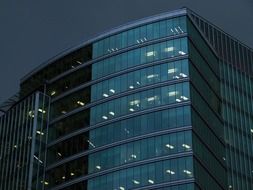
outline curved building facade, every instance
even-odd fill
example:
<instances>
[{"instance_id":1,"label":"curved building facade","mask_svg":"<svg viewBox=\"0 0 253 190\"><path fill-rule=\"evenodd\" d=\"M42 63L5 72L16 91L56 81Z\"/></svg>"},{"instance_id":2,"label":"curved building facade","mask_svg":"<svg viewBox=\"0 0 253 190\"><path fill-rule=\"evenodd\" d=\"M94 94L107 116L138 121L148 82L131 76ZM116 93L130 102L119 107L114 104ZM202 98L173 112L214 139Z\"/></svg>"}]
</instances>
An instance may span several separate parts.
<instances>
[{"instance_id":1,"label":"curved building facade","mask_svg":"<svg viewBox=\"0 0 253 190\"><path fill-rule=\"evenodd\" d=\"M182 9L175 11L144 19L124 25L105 33L55 57L26 76L22 79L19 99L25 99L38 91L44 94L44 103L22 110L26 114L34 121L44 115L43 124L38 131L37 123L31 139L35 139L32 147L28 146L31 164L26 166L29 174L24 180L26 185L23 189L74 190L127 190L132 189L145 190L149 189L166 190L214 190L237 189L248 190L252 189L252 151L249 146L252 140L253 129L245 125L245 132L248 136L247 141L241 148L244 167L234 167L237 144L232 145L233 138L227 134L238 134L228 128L231 118L226 116L228 110L230 94L224 89L228 82L225 76L228 66L243 74L251 80L244 67L236 67L236 60L233 66L233 58L227 59L231 53L228 46L223 46L234 39L187 9ZM8 170L6 166L1 175L2 184L1 189L21 189L18 182L14 186L4 183L6 172L10 178L13 170ZM253 58L251 49L246 46L248 59L237 60L246 65L251 62ZM14 155L4 150L1 154L3 158ZM1 116L2 126L8 126L7 119ZM224 43L218 36L226 35ZM1 129L0 134L4 136L8 133ZM19 104L15 103L9 110L14 109ZM242 99L243 105L251 100ZM246 93L249 88L245 85ZM2 141L7 143L9 138ZM246 106L237 110L246 109Z\"/></svg>"}]
</instances>

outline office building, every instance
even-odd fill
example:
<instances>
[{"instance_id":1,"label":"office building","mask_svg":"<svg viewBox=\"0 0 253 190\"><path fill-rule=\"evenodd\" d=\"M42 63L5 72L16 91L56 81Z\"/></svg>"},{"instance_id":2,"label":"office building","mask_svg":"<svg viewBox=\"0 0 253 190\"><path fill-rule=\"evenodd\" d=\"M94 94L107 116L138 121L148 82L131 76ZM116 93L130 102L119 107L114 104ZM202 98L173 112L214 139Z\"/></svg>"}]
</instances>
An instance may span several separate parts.
<instances>
[{"instance_id":1,"label":"office building","mask_svg":"<svg viewBox=\"0 0 253 190\"><path fill-rule=\"evenodd\" d=\"M253 190L253 155L252 142L253 128L252 117L253 111L252 102L253 94L252 77L253 50L187 8L178 10L135 21L111 30L100 35L54 57L22 78L18 95L2 105L2 114L0 122L1 155L0 188L5 190L14 189L79 190L126 190L131 189L146 190L150 189L163 190Z\"/></svg>"}]
</instances>

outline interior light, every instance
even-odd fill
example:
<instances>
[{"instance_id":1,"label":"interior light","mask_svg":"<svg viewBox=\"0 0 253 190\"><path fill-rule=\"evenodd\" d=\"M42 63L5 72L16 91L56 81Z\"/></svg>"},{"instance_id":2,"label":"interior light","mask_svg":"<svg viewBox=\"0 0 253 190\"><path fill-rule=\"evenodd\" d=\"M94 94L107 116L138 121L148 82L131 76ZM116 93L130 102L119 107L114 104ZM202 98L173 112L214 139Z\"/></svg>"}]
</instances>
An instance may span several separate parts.
<instances>
[{"instance_id":1,"label":"interior light","mask_svg":"<svg viewBox=\"0 0 253 190\"><path fill-rule=\"evenodd\" d=\"M192 148L190 146L186 144L182 144L183 147L187 149L188 149Z\"/></svg>"},{"instance_id":2,"label":"interior light","mask_svg":"<svg viewBox=\"0 0 253 190\"><path fill-rule=\"evenodd\" d=\"M130 101L129 104L132 105L132 106L140 103L140 100L133 100L135 101Z\"/></svg>"},{"instance_id":3,"label":"interior light","mask_svg":"<svg viewBox=\"0 0 253 190\"><path fill-rule=\"evenodd\" d=\"M180 77L176 75L177 76L173 76L173 79L179 79Z\"/></svg>"},{"instance_id":4,"label":"interior light","mask_svg":"<svg viewBox=\"0 0 253 190\"><path fill-rule=\"evenodd\" d=\"M192 173L188 170L184 170L182 171L188 175L190 175Z\"/></svg>"},{"instance_id":5,"label":"interior light","mask_svg":"<svg viewBox=\"0 0 253 190\"><path fill-rule=\"evenodd\" d=\"M124 128L124 130L128 135L130 132L128 129Z\"/></svg>"},{"instance_id":6,"label":"interior light","mask_svg":"<svg viewBox=\"0 0 253 190\"><path fill-rule=\"evenodd\" d=\"M136 180L132 180L134 184L140 184L140 182Z\"/></svg>"},{"instance_id":7,"label":"interior light","mask_svg":"<svg viewBox=\"0 0 253 190\"><path fill-rule=\"evenodd\" d=\"M149 53L148 51L146 55L149 57L150 56L154 56L155 54L155 52L154 51L150 51Z\"/></svg>"},{"instance_id":8,"label":"interior light","mask_svg":"<svg viewBox=\"0 0 253 190\"><path fill-rule=\"evenodd\" d=\"M57 154L61 157L62 155L59 151Z\"/></svg>"},{"instance_id":9,"label":"interior light","mask_svg":"<svg viewBox=\"0 0 253 190\"><path fill-rule=\"evenodd\" d=\"M153 77L158 77L158 74L150 74L152 75L148 75L147 78L148 79L155 78Z\"/></svg>"},{"instance_id":10,"label":"interior light","mask_svg":"<svg viewBox=\"0 0 253 190\"><path fill-rule=\"evenodd\" d=\"M44 183L45 185L49 185L49 184L46 180Z\"/></svg>"},{"instance_id":11,"label":"interior light","mask_svg":"<svg viewBox=\"0 0 253 190\"><path fill-rule=\"evenodd\" d=\"M82 106L86 105L83 103L85 102L79 101L77 101L77 105L78 104Z\"/></svg>"},{"instance_id":12,"label":"interior light","mask_svg":"<svg viewBox=\"0 0 253 190\"><path fill-rule=\"evenodd\" d=\"M174 175L176 173L174 171L170 170L166 170L166 173L170 173L168 174Z\"/></svg>"},{"instance_id":13,"label":"interior light","mask_svg":"<svg viewBox=\"0 0 253 190\"><path fill-rule=\"evenodd\" d=\"M182 77L185 77L183 78L187 77L187 75L183 73L178 74Z\"/></svg>"},{"instance_id":14,"label":"interior light","mask_svg":"<svg viewBox=\"0 0 253 190\"><path fill-rule=\"evenodd\" d=\"M109 95L105 93L103 95L104 97L108 97Z\"/></svg>"},{"instance_id":15,"label":"interior light","mask_svg":"<svg viewBox=\"0 0 253 190\"><path fill-rule=\"evenodd\" d=\"M174 47L169 47L165 48L165 51L170 52L174 50Z\"/></svg>"},{"instance_id":16,"label":"interior light","mask_svg":"<svg viewBox=\"0 0 253 190\"><path fill-rule=\"evenodd\" d=\"M253 133L253 129L250 129L251 133Z\"/></svg>"},{"instance_id":17,"label":"interior light","mask_svg":"<svg viewBox=\"0 0 253 190\"><path fill-rule=\"evenodd\" d=\"M113 116L115 115L115 113L111 111L111 112L108 113Z\"/></svg>"},{"instance_id":18,"label":"interior light","mask_svg":"<svg viewBox=\"0 0 253 190\"><path fill-rule=\"evenodd\" d=\"M46 113L46 111L41 109L40 107L38 110L38 111L42 113Z\"/></svg>"},{"instance_id":19,"label":"interior light","mask_svg":"<svg viewBox=\"0 0 253 190\"><path fill-rule=\"evenodd\" d=\"M135 159L138 157L134 154L132 154L131 157Z\"/></svg>"},{"instance_id":20,"label":"interior light","mask_svg":"<svg viewBox=\"0 0 253 190\"><path fill-rule=\"evenodd\" d=\"M174 96L179 93L177 92L179 91L172 91L168 93L170 97L171 96Z\"/></svg>"},{"instance_id":21,"label":"interior light","mask_svg":"<svg viewBox=\"0 0 253 190\"><path fill-rule=\"evenodd\" d=\"M96 167L99 171L101 168L101 166L97 165Z\"/></svg>"},{"instance_id":22,"label":"interior light","mask_svg":"<svg viewBox=\"0 0 253 190\"><path fill-rule=\"evenodd\" d=\"M114 89L110 89L110 92L115 93L115 90Z\"/></svg>"},{"instance_id":23,"label":"interior light","mask_svg":"<svg viewBox=\"0 0 253 190\"><path fill-rule=\"evenodd\" d=\"M79 64L81 64L83 63L79 61L75 61Z\"/></svg>"},{"instance_id":24,"label":"interior light","mask_svg":"<svg viewBox=\"0 0 253 190\"><path fill-rule=\"evenodd\" d=\"M140 82L138 81L137 80L136 84L140 85Z\"/></svg>"},{"instance_id":25,"label":"interior light","mask_svg":"<svg viewBox=\"0 0 253 190\"><path fill-rule=\"evenodd\" d=\"M168 74L174 73L178 70L175 68L171 69L168 69Z\"/></svg>"},{"instance_id":26,"label":"interior light","mask_svg":"<svg viewBox=\"0 0 253 190\"><path fill-rule=\"evenodd\" d=\"M67 112L64 110L61 111L62 114L66 114Z\"/></svg>"},{"instance_id":27,"label":"interior light","mask_svg":"<svg viewBox=\"0 0 253 190\"><path fill-rule=\"evenodd\" d=\"M109 118L106 116L102 116L103 119L107 120Z\"/></svg>"},{"instance_id":28,"label":"interior light","mask_svg":"<svg viewBox=\"0 0 253 190\"><path fill-rule=\"evenodd\" d=\"M44 135L44 133L40 131L36 131L36 133L40 135Z\"/></svg>"},{"instance_id":29,"label":"interior light","mask_svg":"<svg viewBox=\"0 0 253 190\"><path fill-rule=\"evenodd\" d=\"M46 181L42 181L40 182L46 184L44 185L48 185L50 184Z\"/></svg>"},{"instance_id":30,"label":"interior light","mask_svg":"<svg viewBox=\"0 0 253 190\"><path fill-rule=\"evenodd\" d=\"M177 33L179 33L177 29L178 28L174 28Z\"/></svg>"},{"instance_id":31,"label":"interior light","mask_svg":"<svg viewBox=\"0 0 253 190\"><path fill-rule=\"evenodd\" d=\"M184 32L179 25L178 28L183 34Z\"/></svg>"},{"instance_id":32,"label":"interior light","mask_svg":"<svg viewBox=\"0 0 253 190\"><path fill-rule=\"evenodd\" d=\"M229 185L229 189L232 189L232 185Z\"/></svg>"},{"instance_id":33,"label":"interior light","mask_svg":"<svg viewBox=\"0 0 253 190\"><path fill-rule=\"evenodd\" d=\"M148 38L144 37L144 40L147 41L147 39Z\"/></svg>"},{"instance_id":34,"label":"interior light","mask_svg":"<svg viewBox=\"0 0 253 190\"><path fill-rule=\"evenodd\" d=\"M52 97L54 95L56 94L56 91L53 91L50 93Z\"/></svg>"},{"instance_id":35,"label":"interior light","mask_svg":"<svg viewBox=\"0 0 253 190\"><path fill-rule=\"evenodd\" d=\"M171 29L171 32L174 33L173 29Z\"/></svg>"},{"instance_id":36,"label":"interior light","mask_svg":"<svg viewBox=\"0 0 253 190\"><path fill-rule=\"evenodd\" d=\"M154 184L154 181L150 179L147 181L152 184Z\"/></svg>"},{"instance_id":37,"label":"interior light","mask_svg":"<svg viewBox=\"0 0 253 190\"><path fill-rule=\"evenodd\" d=\"M181 55L186 55L186 53L182 51L177 52Z\"/></svg>"},{"instance_id":38,"label":"interior light","mask_svg":"<svg viewBox=\"0 0 253 190\"><path fill-rule=\"evenodd\" d=\"M167 147L170 149L174 149L174 146L169 144L166 144L166 148Z\"/></svg>"},{"instance_id":39,"label":"interior light","mask_svg":"<svg viewBox=\"0 0 253 190\"><path fill-rule=\"evenodd\" d=\"M121 190L125 190L125 188L121 186L118 188Z\"/></svg>"},{"instance_id":40,"label":"interior light","mask_svg":"<svg viewBox=\"0 0 253 190\"><path fill-rule=\"evenodd\" d=\"M76 175L72 172L69 174L72 176Z\"/></svg>"},{"instance_id":41,"label":"interior light","mask_svg":"<svg viewBox=\"0 0 253 190\"><path fill-rule=\"evenodd\" d=\"M148 102L153 101L156 99L156 96L152 97L147 98L147 101L150 101Z\"/></svg>"},{"instance_id":42,"label":"interior light","mask_svg":"<svg viewBox=\"0 0 253 190\"><path fill-rule=\"evenodd\" d=\"M138 43L140 43L138 39L137 42Z\"/></svg>"},{"instance_id":43,"label":"interior light","mask_svg":"<svg viewBox=\"0 0 253 190\"><path fill-rule=\"evenodd\" d=\"M132 108L130 108L129 111L133 112L135 110Z\"/></svg>"},{"instance_id":44,"label":"interior light","mask_svg":"<svg viewBox=\"0 0 253 190\"><path fill-rule=\"evenodd\" d=\"M74 68L76 67L72 65L71 68L75 69Z\"/></svg>"},{"instance_id":45,"label":"interior light","mask_svg":"<svg viewBox=\"0 0 253 190\"><path fill-rule=\"evenodd\" d=\"M34 155L34 158L42 164L43 164L43 161L38 158L38 157Z\"/></svg>"},{"instance_id":46,"label":"interior light","mask_svg":"<svg viewBox=\"0 0 253 190\"><path fill-rule=\"evenodd\" d=\"M29 110L28 115L33 118L36 117L34 115L34 111L30 111Z\"/></svg>"},{"instance_id":47,"label":"interior light","mask_svg":"<svg viewBox=\"0 0 253 190\"><path fill-rule=\"evenodd\" d=\"M180 98L186 101L187 99L188 101L188 98L184 96L180 96Z\"/></svg>"},{"instance_id":48,"label":"interior light","mask_svg":"<svg viewBox=\"0 0 253 190\"><path fill-rule=\"evenodd\" d=\"M14 148L17 148L17 145L14 145Z\"/></svg>"},{"instance_id":49,"label":"interior light","mask_svg":"<svg viewBox=\"0 0 253 190\"><path fill-rule=\"evenodd\" d=\"M176 101L177 102L181 102L181 100L177 98Z\"/></svg>"},{"instance_id":50,"label":"interior light","mask_svg":"<svg viewBox=\"0 0 253 190\"><path fill-rule=\"evenodd\" d=\"M87 140L88 143L94 148L95 148L95 146L91 141Z\"/></svg>"},{"instance_id":51,"label":"interior light","mask_svg":"<svg viewBox=\"0 0 253 190\"><path fill-rule=\"evenodd\" d=\"M221 158L225 161L227 159L224 157Z\"/></svg>"},{"instance_id":52,"label":"interior light","mask_svg":"<svg viewBox=\"0 0 253 190\"><path fill-rule=\"evenodd\" d=\"M131 86L128 87L131 89L133 89L135 87L131 85Z\"/></svg>"},{"instance_id":53,"label":"interior light","mask_svg":"<svg viewBox=\"0 0 253 190\"><path fill-rule=\"evenodd\" d=\"M65 179L67 177L63 176L62 175L62 179Z\"/></svg>"}]
</instances>

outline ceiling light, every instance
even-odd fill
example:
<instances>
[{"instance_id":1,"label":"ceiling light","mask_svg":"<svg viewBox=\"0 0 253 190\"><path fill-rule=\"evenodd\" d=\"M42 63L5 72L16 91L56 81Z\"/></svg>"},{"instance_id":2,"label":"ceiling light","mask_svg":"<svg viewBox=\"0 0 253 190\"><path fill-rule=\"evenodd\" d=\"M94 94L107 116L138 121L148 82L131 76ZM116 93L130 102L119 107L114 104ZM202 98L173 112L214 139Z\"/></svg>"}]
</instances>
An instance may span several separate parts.
<instances>
[{"instance_id":1,"label":"ceiling light","mask_svg":"<svg viewBox=\"0 0 253 190\"><path fill-rule=\"evenodd\" d=\"M187 75L183 73L178 74L184 78L188 76Z\"/></svg>"},{"instance_id":2,"label":"ceiling light","mask_svg":"<svg viewBox=\"0 0 253 190\"><path fill-rule=\"evenodd\" d=\"M172 91L167 94L170 96L174 96L179 93L178 92L178 91Z\"/></svg>"},{"instance_id":3,"label":"ceiling light","mask_svg":"<svg viewBox=\"0 0 253 190\"><path fill-rule=\"evenodd\" d=\"M97 165L96 167L99 171L101 168L101 166Z\"/></svg>"},{"instance_id":4,"label":"ceiling light","mask_svg":"<svg viewBox=\"0 0 253 190\"><path fill-rule=\"evenodd\" d=\"M188 170L183 170L183 172L189 175L192 173Z\"/></svg>"},{"instance_id":5,"label":"ceiling light","mask_svg":"<svg viewBox=\"0 0 253 190\"><path fill-rule=\"evenodd\" d=\"M174 175L176 173L174 171L170 170L166 170L166 173L170 173L168 174Z\"/></svg>"},{"instance_id":6,"label":"ceiling light","mask_svg":"<svg viewBox=\"0 0 253 190\"><path fill-rule=\"evenodd\" d=\"M188 149L192 148L190 146L186 144L182 144L183 147L187 149Z\"/></svg>"},{"instance_id":7,"label":"ceiling light","mask_svg":"<svg viewBox=\"0 0 253 190\"><path fill-rule=\"evenodd\" d=\"M111 112L108 113L113 116L115 115L115 113L111 111Z\"/></svg>"},{"instance_id":8,"label":"ceiling light","mask_svg":"<svg viewBox=\"0 0 253 190\"><path fill-rule=\"evenodd\" d=\"M146 55L149 56L154 56L155 54L155 52L154 51L150 51L149 53L148 51Z\"/></svg>"},{"instance_id":9,"label":"ceiling light","mask_svg":"<svg viewBox=\"0 0 253 190\"><path fill-rule=\"evenodd\" d=\"M171 69L168 69L168 74L174 73L178 70L175 68Z\"/></svg>"},{"instance_id":10,"label":"ceiling light","mask_svg":"<svg viewBox=\"0 0 253 190\"><path fill-rule=\"evenodd\" d=\"M132 180L134 184L140 184L140 182L136 180Z\"/></svg>"},{"instance_id":11,"label":"ceiling light","mask_svg":"<svg viewBox=\"0 0 253 190\"><path fill-rule=\"evenodd\" d=\"M135 87L131 85L131 86L128 87L131 89L133 89Z\"/></svg>"},{"instance_id":12,"label":"ceiling light","mask_svg":"<svg viewBox=\"0 0 253 190\"><path fill-rule=\"evenodd\" d=\"M130 108L129 111L133 112L135 110L132 108Z\"/></svg>"},{"instance_id":13,"label":"ceiling light","mask_svg":"<svg viewBox=\"0 0 253 190\"><path fill-rule=\"evenodd\" d=\"M104 97L108 97L109 95L105 93L103 95Z\"/></svg>"},{"instance_id":14,"label":"ceiling light","mask_svg":"<svg viewBox=\"0 0 253 190\"><path fill-rule=\"evenodd\" d=\"M170 149L174 149L174 146L169 144L166 144L166 147Z\"/></svg>"},{"instance_id":15,"label":"ceiling light","mask_svg":"<svg viewBox=\"0 0 253 190\"><path fill-rule=\"evenodd\" d=\"M72 176L76 175L72 172L69 174Z\"/></svg>"},{"instance_id":16,"label":"ceiling light","mask_svg":"<svg viewBox=\"0 0 253 190\"><path fill-rule=\"evenodd\" d=\"M140 103L140 100L133 100L135 101L130 101L129 104L132 105L132 106Z\"/></svg>"},{"instance_id":17,"label":"ceiling light","mask_svg":"<svg viewBox=\"0 0 253 190\"><path fill-rule=\"evenodd\" d=\"M115 93L115 90L114 89L110 89L110 92Z\"/></svg>"},{"instance_id":18,"label":"ceiling light","mask_svg":"<svg viewBox=\"0 0 253 190\"><path fill-rule=\"evenodd\" d=\"M36 133L40 135L44 135L44 133L40 131L36 131Z\"/></svg>"},{"instance_id":19,"label":"ceiling light","mask_svg":"<svg viewBox=\"0 0 253 190\"><path fill-rule=\"evenodd\" d=\"M136 159L138 157L134 154L132 154L131 157Z\"/></svg>"},{"instance_id":20,"label":"ceiling light","mask_svg":"<svg viewBox=\"0 0 253 190\"><path fill-rule=\"evenodd\" d=\"M177 98L176 101L177 102L181 102L181 100Z\"/></svg>"},{"instance_id":21,"label":"ceiling light","mask_svg":"<svg viewBox=\"0 0 253 190\"><path fill-rule=\"evenodd\" d=\"M177 52L181 55L186 55L186 53L182 51Z\"/></svg>"},{"instance_id":22,"label":"ceiling light","mask_svg":"<svg viewBox=\"0 0 253 190\"><path fill-rule=\"evenodd\" d=\"M147 101L153 101L158 98L156 97L158 96L153 96L155 97L151 97L147 98Z\"/></svg>"},{"instance_id":23,"label":"ceiling light","mask_svg":"<svg viewBox=\"0 0 253 190\"><path fill-rule=\"evenodd\" d=\"M106 116L102 116L103 119L107 120L109 118Z\"/></svg>"},{"instance_id":24,"label":"ceiling light","mask_svg":"<svg viewBox=\"0 0 253 190\"><path fill-rule=\"evenodd\" d=\"M52 97L54 95L56 94L56 91L53 91L50 93Z\"/></svg>"},{"instance_id":25,"label":"ceiling light","mask_svg":"<svg viewBox=\"0 0 253 190\"><path fill-rule=\"evenodd\" d=\"M147 78L150 79L156 77L158 77L158 74L150 74L152 75L148 75Z\"/></svg>"},{"instance_id":26,"label":"ceiling light","mask_svg":"<svg viewBox=\"0 0 253 190\"><path fill-rule=\"evenodd\" d=\"M174 50L174 47L169 47L165 48L165 51L170 52Z\"/></svg>"},{"instance_id":27,"label":"ceiling light","mask_svg":"<svg viewBox=\"0 0 253 190\"><path fill-rule=\"evenodd\" d=\"M154 181L150 179L147 181L152 184L154 184Z\"/></svg>"},{"instance_id":28,"label":"ceiling light","mask_svg":"<svg viewBox=\"0 0 253 190\"><path fill-rule=\"evenodd\" d=\"M77 101L77 105L78 104L82 106L86 105L83 103L85 102L79 101Z\"/></svg>"},{"instance_id":29,"label":"ceiling light","mask_svg":"<svg viewBox=\"0 0 253 190\"><path fill-rule=\"evenodd\" d=\"M38 111L42 113L46 113L46 111L41 109L40 107L38 110Z\"/></svg>"},{"instance_id":30,"label":"ceiling light","mask_svg":"<svg viewBox=\"0 0 253 190\"><path fill-rule=\"evenodd\" d=\"M188 98L184 96L180 96L180 98L186 101L187 99L188 101Z\"/></svg>"}]
</instances>

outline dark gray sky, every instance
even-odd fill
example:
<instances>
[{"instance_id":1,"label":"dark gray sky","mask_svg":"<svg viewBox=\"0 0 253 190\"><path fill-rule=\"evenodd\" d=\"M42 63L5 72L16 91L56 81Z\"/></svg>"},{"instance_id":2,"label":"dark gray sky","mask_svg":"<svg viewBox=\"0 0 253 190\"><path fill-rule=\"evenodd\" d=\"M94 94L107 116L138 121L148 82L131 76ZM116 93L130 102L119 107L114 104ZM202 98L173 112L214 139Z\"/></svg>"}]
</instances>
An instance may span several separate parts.
<instances>
[{"instance_id":1,"label":"dark gray sky","mask_svg":"<svg viewBox=\"0 0 253 190\"><path fill-rule=\"evenodd\" d=\"M119 25L133 20L187 6L202 16L237 38L249 46L253 47L253 0L151 0L52 0L22 0L0 0L0 103L19 90L19 80L26 74L34 68L51 57L60 52L88 39L103 31Z\"/></svg>"}]
</instances>

